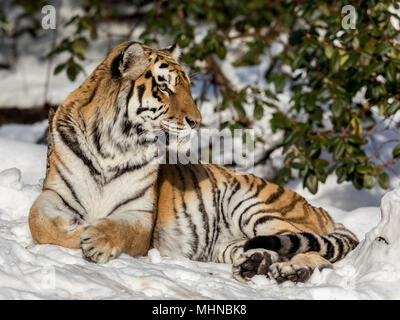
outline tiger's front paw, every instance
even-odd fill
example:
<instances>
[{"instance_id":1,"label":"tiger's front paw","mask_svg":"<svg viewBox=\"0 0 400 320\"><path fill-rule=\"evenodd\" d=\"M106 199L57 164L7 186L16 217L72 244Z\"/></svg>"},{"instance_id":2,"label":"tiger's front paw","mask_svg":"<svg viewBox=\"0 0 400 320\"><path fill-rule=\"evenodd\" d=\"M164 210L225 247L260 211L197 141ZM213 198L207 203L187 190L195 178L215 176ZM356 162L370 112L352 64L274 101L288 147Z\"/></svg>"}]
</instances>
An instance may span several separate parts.
<instances>
[{"instance_id":1,"label":"tiger's front paw","mask_svg":"<svg viewBox=\"0 0 400 320\"><path fill-rule=\"evenodd\" d=\"M264 249L253 249L245 252L240 255L239 258L234 261L232 270L234 278L238 281L248 283L252 277L256 275L268 275L268 272L271 265L281 260L278 253Z\"/></svg>"},{"instance_id":2,"label":"tiger's front paw","mask_svg":"<svg viewBox=\"0 0 400 320\"><path fill-rule=\"evenodd\" d=\"M268 274L269 278L273 279L279 284L280 284L286 281L290 281L296 283L300 282L304 283L310 278L313 272L312 268L306 265L302 266L301 265L293 264L289 262L285 262L275 263L270 266Z\"/></svg>"},{"instance_id":3,"label":"tiger's front paw","mask_svg":"<svg viewBox=\"0 0 400 320\"><path fill-rule=\"evenodd\" d=\"M80 247L82 251L84 259L90 262L97 263L105 263L117 257L121 254L123 247L121 242L118 238L118 232L114 226L114 222L108 219L101 219L99 222L92 226L87 227L80 237Z\"/></svg>"}]
</instances>

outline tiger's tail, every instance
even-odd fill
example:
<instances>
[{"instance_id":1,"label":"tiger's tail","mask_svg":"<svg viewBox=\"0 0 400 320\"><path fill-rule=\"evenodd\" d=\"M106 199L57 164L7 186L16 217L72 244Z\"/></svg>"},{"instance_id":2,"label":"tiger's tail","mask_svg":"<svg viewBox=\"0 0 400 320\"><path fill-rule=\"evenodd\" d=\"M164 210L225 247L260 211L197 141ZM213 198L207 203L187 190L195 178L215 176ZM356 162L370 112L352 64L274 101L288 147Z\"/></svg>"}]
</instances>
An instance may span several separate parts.
<instances>
[{"instance_id":1,"label":"tiger's tail","mask_svg":"<svg viewBox=\"0 0 400 320\"><path fill-rule=\"evenodd\" d=\"M330 233L325 235L321 235L306 232L281 235L257 236L248 240L244 246L244 251L261 248L277 252L280 256L290 258L300 253L313 252L317 252L324 258L332 263L342 259L359 244L358 238L341 224L336 224L334 230Z\"/></svg>"}]
</instances>

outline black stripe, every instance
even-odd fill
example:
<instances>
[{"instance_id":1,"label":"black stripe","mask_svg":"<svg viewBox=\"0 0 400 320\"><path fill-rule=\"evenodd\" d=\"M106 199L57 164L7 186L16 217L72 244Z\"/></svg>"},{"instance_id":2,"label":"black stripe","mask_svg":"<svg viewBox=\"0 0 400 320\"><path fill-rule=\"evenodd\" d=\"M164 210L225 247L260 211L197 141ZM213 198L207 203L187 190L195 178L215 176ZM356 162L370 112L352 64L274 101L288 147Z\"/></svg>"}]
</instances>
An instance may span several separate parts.
<instances>
[{"instance_id":1,"label":"black stripe","mask_svg":"<svg viewBox=\"0 0 400 320\"><path fill-rule=\"evenodd\" d=\"M139 86L138 85L137 91L138 89L138 98L140 106L141 108L142 104L142 101L145 89L145 85L143 84Z\"/></svg>"},{"instance_id":2,"label":"black stripe","mask_svg":"<svg viewBox=\"0 0 400 320\"><path fill-rule=\"evenodd\" d=\"M225 257L226 252L231 245L232 247L232 244L228 244L230 245L227 245L223 251L221 256L222 256L223 261L220 262L223 262L227 261L227 259Z\"/></svg>"},{"instance_id":3,"label":"black stripe","mask_svg":"<svg viewBox=\"0 0 400 320\"><path fill-rule=\"evenodd\" d=\"M157 92L159 87L157 82L156 81L154 77L152 79L152 91Z\"/></svg>"},{"instance_id":4,"label":"black stripe","mask_svg":"<svg viewBox=\"0 0 400 320\"><path fill-rule=\"evenodd\" d=\"M67 146L77 157L81 159L88 168L93 177L95 175L100 175L100 172L96 169L91 161L83 153L76 138L77 134L74 128L70 127L58 126L56 129L60 135L60 136L63 141ZM67 134L66 130L70 131L72 131ZM73 137L72 140L69 136L69 135Z\"/></svg>"},{"instance_id":5,"label":"black stripe","mask_svg":"<svg viewBox=\"0 0 400 320\"><path fill-rule=\"evenodd\" d=\"M335 258L331 261L333 263L341 259L344 253L344 246L341 238L332 234L329 234L329 237L334 238L336 240L337 246L337 251L338 251Z\"/></svg>"},{"instance_id":6,"label":"black stripe","mask_svg":"<svg viewBox=\"0 0 400 320\"><path fill-rule=\"evenodd\" d=\"M194 242L192 247L194 252L198 252L199 242L199 238L196 229L196 227L187 211L187 207L184 198L184 192L187 188L186 187L185 180L181 170L181 167L178 165L174 165L173 168L175 168L179 176L179 181L181 181L181 188L179 188L179 192L181 197L182 207L183 205L184 214L188 222L191 229L193 239L193 243Z\"/></svg>"},{"instance_id":7,"label":"black stripe","mask_svg":"<svg viewBox=\"0 0 400 320\"><path fill-rule=\"evenodd\" d=\"M74 212L75 214L79 215L80 218L83 219L83 215L80 213L74 208L69 204L66 201L59 193L54 190L50 188L47 187L42 190L44 191L51 191L57 194L62 201L65 207L66 207L70 210Z\"/></svg>"},{"instance_id":8,"label":"black stripe","mask_svg":"<svg viewBox=\"0 0 400 320\"><path fill-rule=\"evenodd\" d=\"M277 209L277 213L278 212L284 216L289 212L294 209L294 208L297 204L299 202L304 199L301 197L295 195L295 199L288 205L284 207Z\"/></svg>"},{"instance_id":9,"label":"black stripe","mask_svg":"<svg viewBox=\"0 0 400 320\"><path fill-rule=\"evenodd\" d=\"M284 188L279 186L277 191L271 194L267 200L265 202L266 204L270 204L274 202L279 199L282 194L283 194L285 190Z\"/></svg>"},{"instance_id":10,"label":"black stripe","mask_svg":"<svg viewBox=\"0 0 400 320\"><path fill-rule=\"evenodd\" d=\"M217 241L220 231L218 226L220 221L220 212L218 204L219 201L220 191L218 187L217 181L212 171L207 166L203 166L204 169L207 173L211 184L212 190L211 190L213 198L213 207L215 212L215 216L218 218L215 221L216 226L213 227L215 235L213 237L212 247L214 249L216 241ZM225 218L226 217L222 217L224 224L227 229L232 234L228 224Z\"/></svg>"},{"instance_id":11,"label":"black stripe","mask_svg":"<svg viewBox=\"0 0 400 320\"><path fill-rule=\"evenodd\" d=\"M311 233L308 233L304 232L300 234L305 237L308 241L308 243L309 251L313 251L320 252L321 248L320 244L315 235Z\"/></svg>"},{"instance_id":12,"label":"black stripe","mask_svg":"<svg viewBox=\"0 0 400 320\"><path fill-rule=\"evenodd\" d=\"M198 208L202 215L203 224L205 228L206 237L205 238L206 242L205 244L205 248L209 248L209 218L206 211L203 200L202 195L202 191L199 184L199 181L193 169L193 165L187 165L186 167L188 170L192 177L192 181L195 191L198 201L199 199L199 204Z\"/></svg>"},{"instance_id":13,"label":"black stripe","mask_svg":"<svg viewBox=\"0 0 400 320\"><path fill-rule=\"evenodd\" d=\"M287 234L289 235L284 235L281 237L287 237L289 238L291 243L291 247L290 248L286 248L288 249L287 254L291 256L295 254L298 250L300 248L300 244L301 244L299 236L296 234Z\"/></svg>"},{"instance_id":14,"label":"black stripe","mask_svg":"<svg viewBox=\"0 0 400 320\"><path fill-rule=\"evenodd\" d=\"M228 199L227 198L228 203L230 202L234 194L238 192L239 190L240 188L241 190L241 185L239 181L234 177L233 180L234 178L234 184L235 186L230 195Z\"/></svg>"},{"instance_id":15,"label":"black stripe","mask_svg":"<svg viewBox=\"0 0 400 320\"><path fill-rule=\"evenodd\" d=\"M315 217L317 218L318 224L320 227L321 228L325 228L323 227L327 224L323 221L322 217L323 218L321 214L321 208L316 208L312 206L307 203L307 208L306 212L309 212L310 209L314 214Z\"/></svg>"},{"instance_id":16,"label":"black stripe","mask_svg":"<svg viewBox=\"0 0 400 320\"><path fill-rule=\"evenodd\" d=\"M207 211L206 212L209 218L211 218L212 222L210 223L211 227L211 243L208 247L207 254L208 257L212 256L214 251L215 245L216 242L220 233L219 222L220 222L220 218L218 214L217 213L216 204L217 204L215 191L214 187L215 187L211 180L209 173L206 167L200 164L194 164L193 166L199 173L201 178L202 177L208 179L208 180L211 184L213 200L214 213L209 213L211 212Z\"/></svg>"},{"instance_id":17,"label":"black stripe","mask_svg":"<svg viewBox=\"0 0 400 320\"><path fill-rule=\"evenodd\" d=\"M107 184L118 178L127 173L135 171L140 169L144 167L148 164L148 161L144 161L143 163L133 165L129 165L121 167L117 167L110 170L113 171L117 172L116 173L111 179L106 182L106 184Z\"/></svg>"},{"instance_id":18,"label":"black stripe","mask_svg":"<svg viewBox=\"0 0 400 320\"><path fill-rule=\"evenodd\" d=\"M221 214L224 224L228 231L229 229L230 231L230 226L228 222L227 218L225 214L224 205L224 201L226 194L226 193L228 189L228 184L225 182L223 182L223 185L225 188L223 192L222 197L220 197L219 201L219 205ZM218 190L219 194L221 194L220 191L221 190Z\"/></svg>"},{"instance_id":19,"label":"black stripe","mask_svg":"<svg viewBox=\"0 0 400 320\"><path fill-rule=\"evenodd\" d=\"M73 198L79 205L84 211L87 215L87 212L85 208L82 204L78 198L74 189L72 185L61 172L57 166L58 165L54 165L56 171L64 183L70 191Z\"/></svg>"},{"instance_id":20,"label":"black stripe","mask_svg":"<svg viewBox=\"0 0 400 320\"><path fill-rule=\"evenodd\" d=\"M257 236L250 239L244 244L244 251L247 251L253 249L264 249L273 251L278 252L281 250L282 246L281 242L279 238L279 237L271 235L272 236Z\"/></svg>"},{"instance_id":21,"label":"black stripe","mask_svg":"<svg viewBox=\"0 0 400 320\"><path fill-rule=\"evenodd\" d=\"M139 107L136 112L137 116L138 115L141 113L145 111L149 111L151 109L147 108Z\"/></svg>"},{"instance_id":22,"label":"black stripe","mask_svg":"<svg viewBox=\"0 0 400 320\"><path fill-rule=\"evenodd\" d=\"M263 209L253 214L264 213L279 213L283 215L284 216L290 209L291 211L298 201L295 201L290 204L284 207L280 208ZM247 220L246 224L248 224L251 217ZM256 204L264 204L264 202L260 202ZM296 220L295 217L294 219L290 219L290 221L295 220ZM286 221L289 223L289 220Z\"/></svg>"},{"instance_id":23,"label":"black stripe","mask_svg":"<svg viewBox=\"0 0 400 320\"><path fill-rule=\"evenodd\" d=\"M245 202L251 200L252 200L256 197L253 195L249 197L240 201L239 202L232 211L230 215L232 218L234 215L234 214L239 207ZM242 212L242 215L247 211L253 206L264 202L258 202L256 203L255 203L246 208L244 212Z\"/></svg>"},{"instance_id":24,"label":"black stripe","mask_svg":"<svg viewBox=\"0 0 400 320\"><path fill-rule=\"evenodd\" d=\"M243 202L253 199L258 197L261 191L266 185L266 183L262 183L258 185L255 193L251 196L239 202L238 205L236 205L231 214L231 216L232 218L235 212ZM245 214L250 208L255 206L256 205L264 203L262 200L251 205L244 210L241 215L240 220L242 220L243 214ZM250 191L252 189L254 181L253 181L250 187ZM247 220L247 223L244 223L247 225L249 220ZM263 181L262 179L261 181Z\"/></svg>"},{"instance_id":25,"label":"black stripe","mask_svg":"<svg viewBox=\"0 0 400 320\"><path fill-rule=\"evenodd\" d=\"M122 127L122 133L127 136L130 136L133 125L133 123L132 122L128 120L124 120L121 125Z\"/></svg>"},{"instance_id":26,"label":"black stripe","mask_svg":"<svg viewBox=\"0 0 400 320\"><path fill-rule=\"evenodd\" d=\"M158 102L162 102L163 101L162 98L157 94L159 94L159 90L157 89L152 91L152 96L156 99L157 99Z\"/></svg>"},{"instance_id":27,"label":"black stripe","mask_svg":"<svg viewBox=\"0 0 400 320\"><path fill-rule=\"evenodd\" d=\"M101 142L101 138L100 129L102 121L100 118L99 111L97 110L96 114L96 118L94 124L96 125L94 126L93 141L94 143L98 152L102 158L108 158L111 156L110 155L105 153L103 150Z\"/></svg>"},{"instance_id":28,"label":"black stripe","mask_svg":"<svg viewBox=\"0 0 400 320\"><path fill-rule=\"evenodd\" d=\"M82 108L86 106L92 102L96 94L99 87L100 87L99 85L95 85L93 89L88 86L85 89L87 88L87 90L93 90L90 95L88 99L83 103L85 104L80 107Z\"/></svg>"},{"instance_id":29,"label":"black stripe","mask_svg":"<svg viewBox=\"0 0 400 320\"><path fill-rule=\"evenodd\" d=\"M126 105L125 116L128 117L128 108L129 102L132 96L134 91L135 82L134 79L131 83L131 85L129 89L129 91L126 97Z\"/></svg>"},{"instance_id":30,"label":"black stripe","mask_svg":"<svg viewBox=\"0 0 400 320\"><path fill-rule=\"evenodd\" d=\"M247 212L252 208L259 205L264 204L264 202L263 201L260 201L256 202L250 205L243 211L241 215L240 220L242 220L242 219ZM244 224L245 226L248 225L248 224L251 219L251 217L245 221ZM264 210L261 210L256 213L266 212ZM254 216L254 215L255 214L251 215Z\"/></svg>"},{"instance_id":31,"label":"black stripe","mask_svg":"<svg viewBox=\"0 0 400 320\"><path fill-rule=\"evenodd\" d=\"M270 215L264 215L256 220L253 225L253 234L256 235L256 229L258 225L274 220L278 220L283 221L285 220L283 218ZM259 213L263 213L261 210ZM247 224L245 223L244 225L247 225L248 223ZM241 222L239 225L241 226ZM250 222L250 219L249 220Z\"/></svg>"},{"instance_id":32,"label":"black stripe","mask_svg":"<svg viewBox=\"0 0 400 320\"><path fill-rule=\"evenodd\" d=\"M148 185L141 190L132 197L127 199L120 203L115 206L114 207L106 216L110 216L113 213L118 209L123 206L129 203L142 197L148 190L150 188L155 184L153 183L152 183Z\"/></svg>"},{"instance_id":33,"label":"black stripe","mask_svg":"<svg viewBox=\"0 0 400 320\"><path fill-rule=\"evenodd\" d=\"M120 54L115 57L111 63L110 69L111 71L111 75L113 78L117 78L121 76L121 73L119 68L123 58L123 52L120 53Z\"/></svg>"},{"instance_id":34,"label":"black stripe","mask_svg":"<svg viewBox=\"0 0 400 320\"><path fill-rule=\"evenodd\" d=\"M71 174L71 171L70 170L65 164L58 154L55 150L53 150L52 155L54 155L54 156L61 164L65 169L67 172Z\"/></svg>"},{"instance_id":35,"label":"black stripe","mask_svg":"<svg viewBox=\"0 0 400 320\"><path fill-rule=\"evenodd\" d=\"M162 112L158 115L152 118L150 116L149 118L154 121L155 120L156 120L161 116L167 113L168 112L168 108Z\"/></svg>"},{"instance_id":36,"label":"black stripe","mask_svg":"<svg viewBox=\"0 0 400 320\"><path fill-rule=\"evenodd\" d=\"M325 254L323 255L322 256L329 261L331 260L334 255L334 248L330 240L325 237L321 237L321 238L324 242L326 245L327 249Z\"/></svg>"}]
</instances>

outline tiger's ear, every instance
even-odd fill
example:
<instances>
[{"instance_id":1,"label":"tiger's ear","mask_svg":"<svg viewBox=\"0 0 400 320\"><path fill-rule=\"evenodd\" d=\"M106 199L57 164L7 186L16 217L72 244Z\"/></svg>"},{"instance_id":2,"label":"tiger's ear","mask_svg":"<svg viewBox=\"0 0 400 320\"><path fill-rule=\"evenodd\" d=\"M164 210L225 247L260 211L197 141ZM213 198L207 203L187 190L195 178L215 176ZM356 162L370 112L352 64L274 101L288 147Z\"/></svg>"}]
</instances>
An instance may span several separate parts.
<instances>
[{"instance_id":1,"label":"tiger's ear","mask_svg":"<svg viewBox=\"0 0 400 320\"><path fill-rule=\"evenodd\" d=\"M142 45L139 43L132 43L121 53L123 58L120 58L119 70L122 77L131 79L136 80L147 68L150 62L146 58Z\"/></svg>"},{"instance_id":2,"label":"tiger's ear","mask_svg":"<svg viewBox=\"0 0 400 320\"><path fill-rule=\"evenodd\" d=\"M181 50L177 44L175 42L175 44L168 48L163 49L160 51L164 51L166 53L175 60L178 62L181 54Z\"/></svg>"}]
</instances>

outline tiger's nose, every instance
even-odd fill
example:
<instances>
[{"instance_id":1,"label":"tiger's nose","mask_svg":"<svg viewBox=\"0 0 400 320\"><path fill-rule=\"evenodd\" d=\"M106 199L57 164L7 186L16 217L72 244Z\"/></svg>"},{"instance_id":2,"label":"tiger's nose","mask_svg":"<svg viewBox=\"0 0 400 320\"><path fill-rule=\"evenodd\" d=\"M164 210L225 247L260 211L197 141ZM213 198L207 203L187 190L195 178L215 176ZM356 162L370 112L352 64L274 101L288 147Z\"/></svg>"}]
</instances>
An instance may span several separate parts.
<instances>
[{"instance_id":1,"label":"tiger's nose","mask_svg":"<svg viewBox=\"0 0 400 320\"><path fill-rule=\"evenodd\" d=\"M186 116L185 119L185 120L189 126L193 129L194 129L198 128L200 124L200 120L190 118Z\"/></svg>"}]
</instances>

